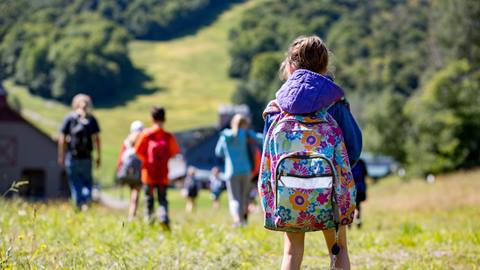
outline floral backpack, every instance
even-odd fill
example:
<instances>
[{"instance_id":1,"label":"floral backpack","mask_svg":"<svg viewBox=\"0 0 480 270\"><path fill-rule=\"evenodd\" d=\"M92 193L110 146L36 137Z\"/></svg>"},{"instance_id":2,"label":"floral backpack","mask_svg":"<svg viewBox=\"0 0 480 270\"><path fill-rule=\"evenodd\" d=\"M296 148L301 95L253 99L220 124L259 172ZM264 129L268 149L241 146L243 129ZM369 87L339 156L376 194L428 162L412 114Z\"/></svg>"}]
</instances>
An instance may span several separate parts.
<instances>
[{"instance_id":1,"label":"floral backpack","mask_svg":"<svg viewBox=\"0 0 480 270\"><path fill-rule=\"evenodd\" d=\"M346 225L352 223L355 207L355 186L341 129L333 118L325 109L310 115L294 115L284 112L280 112L273 121L265 138L258 185L265 216L265 228L277 231L298 232L305 232L331 229L335 229L338 233L338 225Z\"/></svg>"}]
</instances>

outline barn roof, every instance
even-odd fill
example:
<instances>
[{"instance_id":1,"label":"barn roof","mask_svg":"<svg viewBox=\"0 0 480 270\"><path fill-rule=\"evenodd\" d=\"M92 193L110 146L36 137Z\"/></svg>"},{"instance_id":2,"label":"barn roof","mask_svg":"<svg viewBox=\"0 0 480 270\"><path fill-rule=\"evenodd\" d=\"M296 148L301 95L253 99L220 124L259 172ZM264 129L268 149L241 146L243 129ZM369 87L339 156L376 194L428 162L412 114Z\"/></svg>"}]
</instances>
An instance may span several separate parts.
<instances>
[{"instance_id":1,"label":"barn roof","mask_svg":"<svg viewBox=\"0 0 480 270\"><path fill-rule=\"evenodd\" d=\"M22 116L22 115L8 106L7 97L8 93L0 82L0 123L5 122L11 122L24 123L31 127L34 131L40 135L45 137L55 145L56 143L51 136L41 130Z\"/></svg>"}]
</instances>

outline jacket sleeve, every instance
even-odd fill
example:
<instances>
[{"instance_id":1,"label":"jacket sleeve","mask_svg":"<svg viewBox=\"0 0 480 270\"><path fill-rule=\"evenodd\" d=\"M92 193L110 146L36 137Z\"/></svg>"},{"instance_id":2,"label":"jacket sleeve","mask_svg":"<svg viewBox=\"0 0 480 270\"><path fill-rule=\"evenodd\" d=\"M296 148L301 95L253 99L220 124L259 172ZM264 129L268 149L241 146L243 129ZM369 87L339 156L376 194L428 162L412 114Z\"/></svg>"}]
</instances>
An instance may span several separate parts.
<instances>
[{"instance_id":1,"label":"jacket sleeve","mask_svg":"<svg viewBox=\"0 0 480 270\"><path fill-rule=\"evenodd\" d=\"M353 167L359 159L362 149L362 136L361 131L352 114L346 101L342 101L344 102L339 102L333 105L328 111L336 121L342 131L346 146L351 167Z\"/></svg>"},{"instance_id":2,"label":"jacket sleeve","mask_svg":"<svg viewBox=\"0 0 480 270\"><path fill-rule=\"evenodd\" d=\"M147 159L147 153L148 137L146 133L147 132L142 132L139 136L136 142L135 147L135 151L137 156L141 161L145 162Z\"/></svg>"},{"instance_id":3,"label":"jacket sleeve","mask_svg":"<svg viewBox=\"0 0 480 270\"><path fill-rule=\"evenodd\" d=\"M215 150L215 155L220 158L223 158L224 156L224 152L225 138L222 133L221 133L216 145Z\"/></svg>"}]
</instances>

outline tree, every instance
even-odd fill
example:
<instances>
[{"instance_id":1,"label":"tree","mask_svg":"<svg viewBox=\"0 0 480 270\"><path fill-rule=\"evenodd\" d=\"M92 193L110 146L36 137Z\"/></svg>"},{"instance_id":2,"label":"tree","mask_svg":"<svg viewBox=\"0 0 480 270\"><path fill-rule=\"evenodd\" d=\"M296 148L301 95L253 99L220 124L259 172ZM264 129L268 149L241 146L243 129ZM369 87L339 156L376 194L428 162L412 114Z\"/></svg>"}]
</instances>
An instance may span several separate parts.
<instances>
[{"instance_id":1,"label":"tree","mask_svg":"<svg viewBox=\"0 0 480 270\"><path fill-rule=\"evenodd\" d=\"M480 70L474 70L467 60L460 60L450 64L436 74L421 92L409 101L406 108L406 112L412 123L412 132L407 139L408 164L418 173L437 173L462 168L467 168L480 164Z\"/></svg>"},{"instance_id":2,"label":"tree","mask_svg":"<svg viewBox=\"0 0 480 270\"><path fill-rule=\"evenodd\" d=\"M365 148L376 153L380 153L391 156L397 161L403 163L406 161L406 157L405 146L409 124L409 120L403 112L403 108L406 101L405 97L391 90L380 93L380 96L376 95L370 97L370 102L366 102L366 113L365 111L366 124L363 130L364 134Z\"/></svg>"},{"instance_id":3,"label":"tree","mask_svg":"<svg viewBox=\"0 0 480 270\"><path fill-rule=\"evenodd\" d=\"M480 2L473 0L441 0L439 1L432 1L432 23L431 32L437 42L439 43L442 57L444 59L443 63L448 63L449 60L466 59L475 67L480 67L480 31L478 31L480 22Z\"/></svg>"},{"instance_id":4,"label":"tree","mask_svg":"<svg viewBox=\"0 0 480 270\"><path fill-rule=\"evenodd\" d=\"M124 86L130 78L133 67L128 55L127 43L132 37L146 39L165 39L187 29L193 29L204 23L203 18L210 18L235 0L221 1L199 0L103 0L37 0L33 1L19 0L0 0L0 79L13 78L16 83L27 86L30 91L35 94L68 102L71 97L80 91L87 93L96 99L112 99Z\"/></svg>"},{"instance_id":5,"label":"tree","mask_svg":"<svg viewBox=\"0 0 480 270\"><path fill-rule=\"evenodd\" d=\"M264 53L256 56L253 62L249 77L254 78L246 84L241 84L237 90L233 98L236 103L243 103L248 105L251 111L253 125L256 130L261 130L263 126L262 112L269 101L275 98L275 91L279 88L281 81L279 80L278 71L282 59L282 55L278 53Z\"/></svg>"}]
</instances>

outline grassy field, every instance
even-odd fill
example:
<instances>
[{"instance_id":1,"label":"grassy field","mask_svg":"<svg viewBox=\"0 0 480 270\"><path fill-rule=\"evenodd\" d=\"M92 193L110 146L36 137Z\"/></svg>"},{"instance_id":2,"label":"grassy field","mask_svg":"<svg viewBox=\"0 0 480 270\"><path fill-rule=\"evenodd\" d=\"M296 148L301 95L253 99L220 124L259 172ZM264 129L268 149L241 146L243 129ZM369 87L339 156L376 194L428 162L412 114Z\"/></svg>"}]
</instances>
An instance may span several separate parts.
<instances>
[{"instance_id":1,"label":"grassy field","mask_svg":"<svg viewBox=\"0 0 480 270\"><path fill-rule=\"evenodd\" d=\"M171 233L162 232L159 227L146 225L139 219L132 222L125 222L125 213L96 206L84 213L75 213L68 203L30 204L19 201L0 201L0 269L278 269L281 261L282 245L282 234L262 229L261 214L254 214L249 225L243 229L231 229L224 193L221 212L211 209L207 191L200 194L200 207L194 215L189 216L183 212L184 203L177 190L172 190L169 194L173 224ZM478 193L480 186L480 170L438 177L433 185L416 179L406 182L392 178L370 187L368 200L364 206L364 225L362 229L352 228L349 232L349 248L353 269L480 269L480 197ZM326 248L321 233L307 234L307 240L303 269L327 269L328 263Z\"/></svg>"},{"instance_id":2,"label":"grassy field","mask_svg":"<svg viewBox=\"0 0 480 270\"><path fill-rule=\"evenodd\" d=\"M234 5L220 16L215 22L191 35L169 41L156 42L138 41L131 42L129 46L130 54L135 66L143 70L152 80L146 83L145 88L159 89L152 93L138 95L124 104L109 108L96 108L95 114L99 120L102 130L104 167L95 173L100 182L105 183L111 182L115 163L121 143L127 134L131 122L138 119L150 124L149 111L152 105L164 105L167 109L167 121L166 128L174 131L206 125L214 125L218 122L217 112L219 105L230 103L231 96L236 86L236 81L228 77L227 71L229 63L228 48L228 30L238 22L241 12L259 1L249 1L251 2ZM5 86L9 93L10 104L20 103L22 114L50 135L55 134L65 114L69 111L69 107L62 104L30 95L25 89L14 85L10 82L6 82Z\"/></svg>"}]
</instances>

